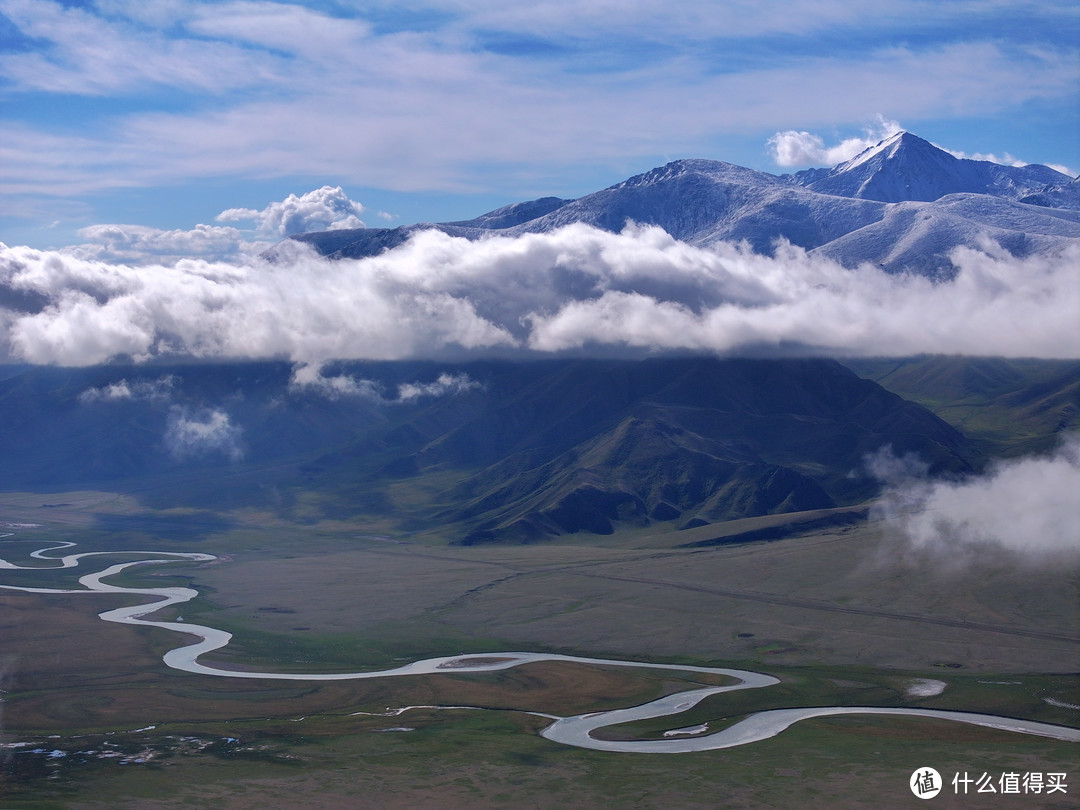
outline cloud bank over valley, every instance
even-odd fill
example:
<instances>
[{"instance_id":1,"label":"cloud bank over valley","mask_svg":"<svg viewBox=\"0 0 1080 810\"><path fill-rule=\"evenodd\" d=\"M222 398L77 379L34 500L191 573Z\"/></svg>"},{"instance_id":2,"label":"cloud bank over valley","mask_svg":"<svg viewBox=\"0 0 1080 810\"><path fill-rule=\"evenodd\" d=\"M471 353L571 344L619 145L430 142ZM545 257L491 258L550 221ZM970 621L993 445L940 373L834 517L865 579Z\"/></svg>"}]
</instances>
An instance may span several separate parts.
<instances>
[{"instance_id":1,"label":"cloud bank over valley","mask_svg":"<svg viewBox=\"0 0 1080 810\"><path fill-rule=\"evenodd\" d=\"M850 269L792 246L780 246L771 258L725 242L702 249L676 240L659 228L630 225L619 234L576 223L547 233L470 240L424 230L399 247L368 259L331 261L294 242L270 260L254 258L242 263L189 258L170 264L125 264L24 247L0 247L0 350L8 360L35 364L92 365L118 358L139 361L184 356L206 359L283 359L317 365L335 359L394 359L503 353L704 351L886 355L941 353L1059 358L1080 357L1080 334L1074 319L1080 308L1080 245L1070 244L1054 254L1017 259L989 242L983 251L958 249L952 255L956 276L945 282L908 274L890 275L868 265Z\"/></svg>"}]
</instances>

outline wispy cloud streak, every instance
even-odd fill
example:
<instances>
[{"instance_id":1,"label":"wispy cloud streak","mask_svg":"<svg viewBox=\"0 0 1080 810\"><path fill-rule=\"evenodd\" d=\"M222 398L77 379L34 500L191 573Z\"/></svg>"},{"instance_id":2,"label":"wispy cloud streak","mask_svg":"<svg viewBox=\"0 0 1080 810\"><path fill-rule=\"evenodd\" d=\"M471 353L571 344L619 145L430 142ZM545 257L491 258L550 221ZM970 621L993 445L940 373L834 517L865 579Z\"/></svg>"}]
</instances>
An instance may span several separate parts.
<instances>
[{"instance_id":1,"label":"wispy cloud streak","mask_svg":"<svg viewBox=\"0 0 1080 810\"><path fill-rule=\"evenodd\" d=\"M115 0L79 9L44 0L1 0L21 46L0 55L0 77L10 104L0 183L7 194L63 194L225 177L334 177L340 182L406 191L514 190L559 178L566 194L583 167L641 167L640 160L666 154L713 155L719 139L773 131L793 120L806 127L859 125L889 98L888 114L905 120L997 114L1026 104L1063 102L1074 97L1078 71L1070 49L1054 42L1022 49L969 25L973 13L1004 20L1010 5L990 2L872 4L853 15L847 3L829 2L778 11L762 4L679 6L659 3L545 2L528 4L434 3L406 15L389 4L326 11L276 2L142 4ZM74 121L15 114L26 94L58 94L85 99ZM787 162L849 152L801 131L780 133L776 151ZM1066 4L1044 3L1023 10L1053 33L1069 13ZM848 35L848 48L814 46L810 34L823 29ZM899 24L914 34L903 47L871 34Z\"/></svg>"}]
</instances>

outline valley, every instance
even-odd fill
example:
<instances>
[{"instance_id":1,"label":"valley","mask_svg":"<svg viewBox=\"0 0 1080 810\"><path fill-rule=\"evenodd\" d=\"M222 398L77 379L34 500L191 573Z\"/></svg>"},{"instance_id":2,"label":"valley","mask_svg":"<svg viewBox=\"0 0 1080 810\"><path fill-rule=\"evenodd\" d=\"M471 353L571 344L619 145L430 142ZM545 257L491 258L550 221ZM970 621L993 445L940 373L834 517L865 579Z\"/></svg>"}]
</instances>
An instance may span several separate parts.
<instances>
[{"instance_id":1,"label":"valley","mask_svg":"<svg viewBox=\"0 0 1080 810\"><path fill-rule=\"evenodd\" d=\"M942 478L979 475L1011 456L1049 449L1077 415L1074 363L935 358L841 363L817 360L759 361L692 358L594 361L342 364L323 369L308 388L287 364L9 369L0 380L11 459L0 500L3 559L0 588L0 749L4 758L0 803L21 807L161 806L218 803L255 807L284 790L314 805L363 794L365 806L550 805L622 795L640 806L710 806L720 781L748 807L794 800L831 807L831 785L842 784L846 795L903 798L914 767L1067 773L1076 743L1006 730L1025 724L1077 733L1080 569L1068 551L1030 555L988 545L960 554L913 546L870 472L869 458L885 444ZM753 743L694 753L695 746L797 709L813 715ZM571 746L545 738L546 730L584 722L603 725ZM175 452L180 419L205 427L214 441ZM686 751L678 756L587 750L582 743L615 749L639 745ZM192 640L176 631L212 635L196 662L176 648ZM137 622L153 591L184 596ZM730 689L749 673L777 681L763 689ZM608 715L663 699L669 709ZM227 413L230 431L212 431L211 413ZM102 622L107 611L136 624Z\"/></svg>"},{"instance_id":2,"label":"valley","mask_svg":"<svg viewBox=\"0 0 1080 810\"><path fill-rule=\"evenodd\" d=\"M183 544L184 555L215 554L217 560L130 568L107 580L121 587L192 587L200 596L148 618L204 624L233 633L229 646L203 655L203 663L228 669L285 670L299 680L231 679L168 670L159 658L181 638L173 632L105 624L95 615L103 609L147 601L116 594L40 594L0 592L4 607L4 739L11 763L40 759L52 782L26 777L35 794L69 806L93 806L92 795L107 795L121 806L161 778L197 785L180 794L252 803L268 784L325 797L325 780L352 791L378 789L389 806L424 800L420 785L397 785L383 765L426 752L450 769L460 745L475 753L495 745L481 782L459 794L462 804L495 795L524 798L506 780L536 788L512 757L536 758L584 791L612 789L607 765L591 759L625 754L546 752L531 740L550 721L529 712L564 716L626 707L708 684L714 675L568 661L539 661L504 670L326 682L310 678L326 672L381 669L436 655L501 662L526 649L691 666L735 667L774 675L777 686L710 696L677 718L639 723L632 738L660 739L667 730L707 723L710 733L756 712L795 706L878 706L997 714L1075 728L1076 570L1025 570L994 559L966 571L941 570L932 559L911 567L888 559L889 539L875 522L806 531L784 539L687 548L684 540L704 538L710 527L653 534L644 529L605 536L584 535L539 545L453 546L424 537L366 533L361 526L270 528L250 524ZM644 772L671 780L670 795L687 804L707 804L709 772L727 779L751 762L755 780L733 780L750 802L762 801L786 784L778 772L799 772L801 786L841 778L859 793L873 778L894 783L899 797L907 775L865 752L814 777L823 744L834 752L871 743L906 763L926 750L1015 768L1067 770L1072 744L930 719L847 716L801 721L774 738L720 752L663 757ZM37 567L46 561L27 556L55 536L83 537L79 547L47 552L45 557L89 551L97 533L88 517L104 509L133 507L113 494L54 496L4 495L4 509L22 525L4 543L5 559ZM4 571L3 583L76 589L83 570ZM174 540L146 533L106 561L137 560L141 549L178 550ZM118 751L125 747L150 758L119 774L116 757L77 764L79 751ZM363 750L364 770L342 781L331 766L349 751ZM745 520L740 528L784 525L794 530L807 518L797 514ZM425 787L454 780L419 769ZM944 683L940 692L919 697L918 682ZM70 759L26 752L71 750Z\"/></svg>"},{"instance_id":3,"label":"valley","mask_svg":"<svg viewBox=\"0 0 1080 810\"><path fill-rule=\"evenodd\" d=\"M956 722L950 712L1077 732L1080 570L1069 553L1028 556L990 546L961 555L911 545L863 465L885 443L943 476L981 473L1001 459L1052 448L1053 435L1076 425L1075 365L1062 361L851 361L858 375L832 361L685 360L360 364L326 367L311 388L298 387L287 364L9 369L0 381L10 459L1 496L3 585L54 592L0 589L1 804L19 807L135 807L148 795L161 807L207 803L251 808L284 791L315 807L348 794L376 807L448 807L626 797L642 807L711 805L719 781L746 805L785 804L796 792L821 807L837 783L851 796L904 797L914 767L1067 772L1076 743ZM553 721L640 706L661 698L682 708L675 716L610 715L614 724L593 731L595 745L690 747L780 710L921 712L932 716L816 715L752 744L671 756L592 751L543 738ZM230 430L174 454L177 419L212 427L211 412L228 414ZM98 613L129 617L151 598L145 589L184 596L132 625L103 622ZM197 665L174 649L202 625L229 643L205 645ZM747 672L778 681L766 688L717 691L698 701L681 695L730 686ZM402 677L377 676L432 659L455 665Z\"/></svg>"}]
</instances>

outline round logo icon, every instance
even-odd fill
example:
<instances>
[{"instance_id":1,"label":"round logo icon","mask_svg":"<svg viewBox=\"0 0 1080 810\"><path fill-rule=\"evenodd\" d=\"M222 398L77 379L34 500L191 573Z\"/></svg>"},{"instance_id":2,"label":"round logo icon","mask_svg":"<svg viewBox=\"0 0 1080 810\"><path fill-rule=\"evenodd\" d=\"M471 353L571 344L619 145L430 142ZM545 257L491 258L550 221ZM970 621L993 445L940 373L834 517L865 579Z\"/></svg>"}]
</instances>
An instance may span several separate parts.
<instances>
[{"instance_id":1,"label":"round logo icon","mask_svg":"<svg viewBox=\"0 0 1080 810\"><path fill-rule=\"evenodd\" d=\"M913 773L909 781L909 785L912 792L918 799L929 799L935 797L943 787L941 776L935 769L927 767L920 767Z\"/></svg>"}]
</instances>

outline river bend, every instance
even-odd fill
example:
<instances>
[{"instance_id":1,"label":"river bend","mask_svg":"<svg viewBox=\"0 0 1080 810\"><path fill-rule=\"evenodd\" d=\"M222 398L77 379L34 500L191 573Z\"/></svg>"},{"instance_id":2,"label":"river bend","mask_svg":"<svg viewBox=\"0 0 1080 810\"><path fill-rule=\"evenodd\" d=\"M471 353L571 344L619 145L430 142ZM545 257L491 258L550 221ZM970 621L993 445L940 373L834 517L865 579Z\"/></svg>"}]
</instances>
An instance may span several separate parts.
<instances>
[{"instance_id":1,"label":"river bend","mask_svg":"<svg viewBox=\"0 0 1080 810\"><path fill-rule=\"evenodd\" d=\"M74 546L72 542L61 542L31 552L30 558L52 564L23 566L0 558L0 570L38 570L75 568L88 558L111 555L146 556L142 559L114 564L79 578L81 589L61 589L0 585L0 589L36 593L124 593L147 598L145 603L103 611L99 618L113 623L147 625L198 638L195 642L166 651L162 662L176 670L219 677L263 680L332 681L502 670L538 661L560 661L596 665L656 669L727 676L736 679L737 683L685 691L629 708L558 718L540 733L546 738L559 743L602 751L637 753L683 753L729 748L771 738L800 720L824 716L869 714L927 717L1080 743L1080 729L1014 718L965 712L915 708L861 707L824 707L790 708L758 712L718 732L681 735L662 739L617 741L596 739L592 733L615 724L681 714L711 695L740 690L763 688L779 683L776 677L752 671L529 652L504 652L438 657L377 671L334 673L301 673L231 670L200 663L199 656L227 646L232 634L213 628L186 622L154 621L145 617L163 608L187 602L199 594L194 589L181 587L133 588L111 585L104 580L131 567L183 561L206 562L218 559L213 555L194 552L125 551L121 552L87 552L50 557L49 553Z\"/></svg>"}]
</instances>

